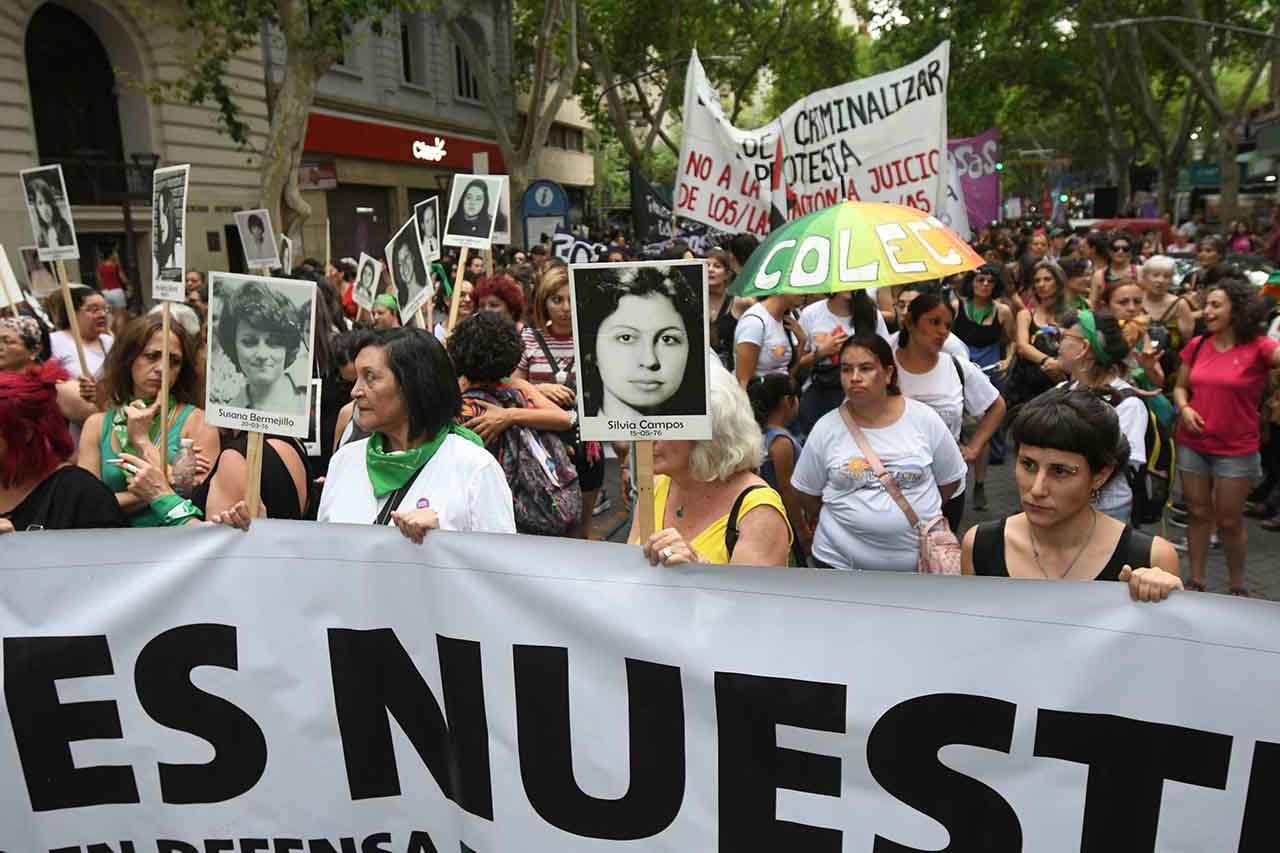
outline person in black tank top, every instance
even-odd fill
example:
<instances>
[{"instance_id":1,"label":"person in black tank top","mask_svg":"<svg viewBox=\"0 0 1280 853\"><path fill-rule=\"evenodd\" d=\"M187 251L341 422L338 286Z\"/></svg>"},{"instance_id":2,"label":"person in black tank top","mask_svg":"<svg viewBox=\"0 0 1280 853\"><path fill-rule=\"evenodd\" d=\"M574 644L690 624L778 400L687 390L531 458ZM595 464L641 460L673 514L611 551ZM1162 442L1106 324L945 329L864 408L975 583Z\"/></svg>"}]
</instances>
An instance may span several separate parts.
<instances>
[{"instance_id":1,"label":"person in black tank top","mask_svg":"<svg viewBox=\"0 0 1280 853\"><path fill-rule=\"evenodd\" d=\"M1023 512L1001 520L983 523L967 531L962 542L962 574L1062 580L1114 580L1127 583L1134 600L1158 601L1183 588L1176 552L1168 541L1135 531L1130 527L1093 509L1090 498L1127 464L1129 450L1112 407L1089 391L1054 388L1026 404L1012 422L1010 434L1016 454L1015 470Z\"/></svg>"}]
</instances>

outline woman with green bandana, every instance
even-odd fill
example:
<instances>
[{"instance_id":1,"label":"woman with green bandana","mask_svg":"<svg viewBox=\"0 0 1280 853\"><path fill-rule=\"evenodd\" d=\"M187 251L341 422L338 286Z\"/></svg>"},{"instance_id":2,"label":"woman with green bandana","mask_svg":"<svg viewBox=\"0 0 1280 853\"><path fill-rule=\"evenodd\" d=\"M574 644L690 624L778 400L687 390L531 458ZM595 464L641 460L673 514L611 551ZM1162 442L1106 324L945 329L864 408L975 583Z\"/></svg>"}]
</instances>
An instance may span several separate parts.
<instances>
[{"instance_id":1,"label":"woman with green bandana","mask_svg":"<svg viewBox=\"0 0 1280 853\"><path fill-rule=\"evenodd\" d=\"M316 518L322 522L395 524L408 539L420 544L430 529L516 533L512 495L501 467L485 448L479 436L453 422L463 405L457 377L444 348L427 332L408 328L369 332L355 344L356 381L352 393L356 423L371 436L345 445L332 457Z\"/></svg>"},{"instance_id":2,"label":"woman with green bandana","mask_svg":"<svg viewBox=\"0 0 1280 853\"><path fill-rule=\"evenodd\" d=\"M1095 312L1087 310L1069 312L1063 319L1059 358L1070 371L1072 378L1059 387L1087 389L1094 392L1114 408L1130 451L1125 469L1107 481L1092 497L1092 505L1099 511L1125 523L1130 521L1133 503L1133 493L1130 480L1147 459L1146 436L1149 415L1144 400L1126 379L1129 369L1126 362L1131 346L1115 316L1108 309Z\"/></svg>"},{"instance_id":3,"label":"woman with green bandana","mask_svg":"<svg viewBox=\"0 0 1280 853\"><path fill-rule=\"evenodd\" d=\"M154 483L148 470L147 488L131 491L131 482L144 467L159 466L161 447L170 461L178 452L183 438L191 438L197 458L197 481L201 481L221 449L217 430L206 424L203 410L196 406L201 399L200 379L196 366L196 343L180 324L171 324L168 363L170 395L167 423L161 431L158 399L162 382L163 337L162 318L155 314L133 320L112 348L105 364L102 384L108 411L91 415L85 422L79 448L78 465L99 477L115 494L133 527L176 526L201 517L198 509L189 501L174 493L167 483Z\"/></svg>"},{"instance_id":4,"label":"woman with green bandana","mask_svg":"<svg viewBox=\"0 0 1280 853\"><path fill-rule=\"evenodd\" d=\"M371 312L373 329L393 329L401 326L399 306L395 296L383 292L376 297Z\"/></svg>"}]
</instances>

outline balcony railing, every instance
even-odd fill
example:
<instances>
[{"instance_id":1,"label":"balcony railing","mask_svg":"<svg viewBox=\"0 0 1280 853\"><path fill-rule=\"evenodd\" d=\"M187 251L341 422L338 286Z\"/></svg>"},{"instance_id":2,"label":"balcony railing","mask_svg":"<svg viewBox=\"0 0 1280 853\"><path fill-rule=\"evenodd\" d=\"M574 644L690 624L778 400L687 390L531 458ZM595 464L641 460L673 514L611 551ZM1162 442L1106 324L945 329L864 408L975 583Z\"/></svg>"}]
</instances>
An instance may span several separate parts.
<instances>
[{"instance_id":1,"label":"balcony railing","mask_svg":"<svg viewBox=\"0 0 1280 853\"><path fill-rule=\"evenodd\" d=\"M48 165L61 164L69 198L71 205L112 206L134 201L150 203L152 176L159 158L153 154L134 154L130 162L114 161L93 152L78 152L76 157L42 157L42 163Z\"/></svg>"}]
</instances>

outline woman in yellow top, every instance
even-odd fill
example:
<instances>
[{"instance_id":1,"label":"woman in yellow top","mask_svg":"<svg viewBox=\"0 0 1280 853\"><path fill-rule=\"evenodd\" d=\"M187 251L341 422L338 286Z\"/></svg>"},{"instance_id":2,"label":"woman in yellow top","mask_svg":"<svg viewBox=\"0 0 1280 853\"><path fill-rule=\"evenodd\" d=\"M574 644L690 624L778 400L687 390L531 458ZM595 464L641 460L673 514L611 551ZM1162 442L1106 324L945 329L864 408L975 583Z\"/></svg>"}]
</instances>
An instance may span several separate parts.
<instances>
[{"instance_id":1,"label":"woman in yellow top","mask_svg":"<svg viewBox=\"0 0 1280 853\"><path fill-rule=\"evenodd\" d=\"M643 545L645 556L653 564L699 563L786 566L792 537L781 496L756 474L763 455L762 435L754 419L746 393L729 372L713 361L711 365L709 408L712 421L712 439L703 441L669 440L654 442L655 531ZM629 542L639 543L638 521L633 521ZM737 524L730 524L732 514Z\"/></svg>"}]
</instances>

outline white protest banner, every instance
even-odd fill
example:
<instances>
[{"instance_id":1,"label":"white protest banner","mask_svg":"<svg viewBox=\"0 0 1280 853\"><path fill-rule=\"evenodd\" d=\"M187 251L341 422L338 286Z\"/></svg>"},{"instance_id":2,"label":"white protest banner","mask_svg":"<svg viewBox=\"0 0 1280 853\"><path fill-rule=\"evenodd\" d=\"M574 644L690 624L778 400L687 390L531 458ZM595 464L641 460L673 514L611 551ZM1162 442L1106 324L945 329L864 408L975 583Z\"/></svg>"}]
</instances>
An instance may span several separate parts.
<instances>
[{"instance_id":1,"label":"white protest banner","mask_svg":"<svg viewBox=\"0 0 1280 853\"><path fill-rule=\"evenodd\" d=\"M601 243L593 243L579 238L571 232L561 226L552 237L552 255L568 264L577 264L590 263L603 256L606 246Z\"/></svg>"},{"instance_id":2,"label":"white protest banner","mask_svg":"<svg viewBox=\"0 0 1280 853\"><path fill-rule=\"evenodd\" d=\"M947 138L946 90L949 73L949 42L944 42L926 56L902 68L810 94L786 109L780 118L756 130L746 131L733 127L720 106L718 97L695 52L687 69L683 121L683 135L674 196L675 214L733 232L751 232L764 237L769 231L770 179L781 135L783 175L796 200L787 217L793 219L847 199L898 203L936 213L941 207L945 185Z\"/></svg>"},{"instance_id":3,"label":"white protest banner","mask_svg":"<svg viewBox=\"0 0 1280 853\"><path fill-rule=\"evenodd\" d=\"M944 202L938 218L965 241L970 240L973 236L969 218L961 171L957 167L953 151L949 148L946 156L947 164L945 194Z\"/></svg>"},{"instance_id":4,"label":"white protest banner","mask_svg":"<svg viewBox=\"0 0 1280 853\"><path fill-rule=\"evenodd\" d=\"M1280 759L1279 610L1272 603L1183 593L1159 605L1130 603L1125 585L722 566L650 567L635 547L552 538L433 532L417 547L392 528L258 520L248 534L218 527L8 534L1 569L4 698L0 735L0 847L9 853L62 850L131 853L426 853L609 853L933 851L1068 853L1274 851Z\"/></svg>"}]
</instances>

